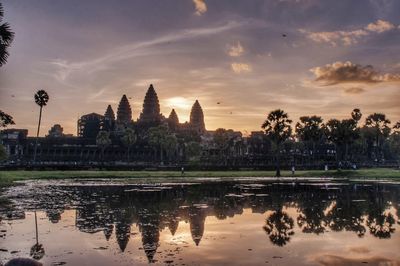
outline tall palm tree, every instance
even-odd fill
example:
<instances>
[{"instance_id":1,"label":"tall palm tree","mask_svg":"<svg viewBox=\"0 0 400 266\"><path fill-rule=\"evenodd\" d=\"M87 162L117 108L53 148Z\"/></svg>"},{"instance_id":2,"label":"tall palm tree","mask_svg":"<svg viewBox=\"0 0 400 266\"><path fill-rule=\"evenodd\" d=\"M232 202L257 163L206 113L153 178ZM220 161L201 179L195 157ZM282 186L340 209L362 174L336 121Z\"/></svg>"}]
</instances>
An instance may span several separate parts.
<instances>
[{"instance_id":1,"label":"tall palm tree","mask_svg":"<svg viewBox=\"0 0 400 266\"><path fill-rule=\"evenodd\" d=\"M295 129L297 136L299 139L307 144L311 144L312 157L314 160L315 154L315 149L316 143L318 143L321 139L323 135L323 119L319 116L314 116L316 115L312 116L306 116L300 117L300 122L296 123ZM309 148L308 146L308 150L310 150Z\"/></svg>"},{"instance_id":2,"label":"tall palm tree","mask_svg":"<svg viewBox=\"0 0 400 266\"><path fill-rule=\"evenodd\" d=\"M124 133L124 134L121 139L123 145L127 147L127 159L128 163L130 159L130 150L132 146L136 143L137 139L137 137L134 130L130 128L127 128Z\"/></svg>"},{"instance_id":3,"label":"tall palm tree","mask_svg":"<svg viewBox=\"0 0 400 266\"><path fill-rule=\"evenodd\" d=\"M40 129L41 122L42 112L43 107L46 106L49 100L49 96L47 92L44 90L38 90L34 96L35 101L38 106L39 104L40 109L38 125L36 143L35 141L34 157L34 161L36 161L37 150L38 140Z\"/></svg>"},{"instance_id":4,"label":"tall palm tree","mask_svg":"<svg viewBox=\"0 0 400 266\"><path fill-rule=\"evenodd\" d=\"M14 32L12 32L8 23L5 23L1 24L4 14L3 8L1 2L0 4L0 67L5 64L9 55L8 50L8 48L13 40L14 36Z\"/></svg>"},{"instance_id":5,"label":"tall palm tree","mask_svg":"<svg viewBox=\"0 0 400 266\"><path fill-rule=\"evenodd\" d=\"M99 132L96 138L96 144L99 148L100 146L101 154L101 159L103 165L104 159L104 154L106 147L107 147L112 144L110 137L110 133L106 131L99 131Z\"/></svg>"},{"instance_id":6,"label":"tall palm tree","mask_svg":"<svg viewBox=\"0 0 400 266\"><path fill-rule=\"evenodd\" d=\"M290 120L287 113L280 109L278 109L269 113L266 120L261 126L265 131L266 134L276 146L276 176L280 178L280 151L282 143L286 141L290 137L292 132L292 128L291 126L292 120Z\"/></svg>"}]
</instances>

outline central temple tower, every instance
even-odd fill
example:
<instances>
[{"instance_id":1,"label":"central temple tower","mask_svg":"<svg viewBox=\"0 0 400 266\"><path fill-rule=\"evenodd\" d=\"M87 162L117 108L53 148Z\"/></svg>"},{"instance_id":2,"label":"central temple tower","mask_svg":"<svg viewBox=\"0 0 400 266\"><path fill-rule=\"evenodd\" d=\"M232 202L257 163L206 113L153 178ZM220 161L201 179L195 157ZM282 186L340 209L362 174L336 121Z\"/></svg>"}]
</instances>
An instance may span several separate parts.
<instances>
[{"instance_id":1,"label":"central temple tower","mask_svg":"<svg viewBox=\"0 0 400 266\"><path fill-rule=\"evenodd\" d=\"M160 107L158 97L152 84L151 84L145 96L144 100L142 113L141 113L139 118L139 122L148 123L159 123L161 120Z\"/></svg>"}]
</instances>

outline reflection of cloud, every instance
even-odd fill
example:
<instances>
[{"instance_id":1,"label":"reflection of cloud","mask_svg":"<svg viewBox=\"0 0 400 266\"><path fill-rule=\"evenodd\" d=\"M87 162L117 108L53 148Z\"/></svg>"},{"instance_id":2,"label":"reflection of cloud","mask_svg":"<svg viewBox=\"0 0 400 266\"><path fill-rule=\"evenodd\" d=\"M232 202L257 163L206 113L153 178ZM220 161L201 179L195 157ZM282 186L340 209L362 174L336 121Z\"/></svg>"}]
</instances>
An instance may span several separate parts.
<instances>
[{"instance_id":1,"label":"reflection of cloud","mask_svg":"<svg viewBox=\"0 0 400 266\"><path fill-rule=\"evenodd\" d=\"M363 262L368 261L368 265L387 265L400 266L400 260L393 259L382 257L376 256L370 257L366 257L364 256L360 258L345 257L336 255L326 254L319 254L311 258L312 261L324 266L349 265L362 265Z\"/></svg>"},{"instance_id":2,"label":"reflection of cloud","mask_svg":"<svg viewBox=\"0 0 400 266\"><path fill-rule=\"evenodd\" d=\"M348 62L336 62L332 64L328 64L322 67L316 67L309 70L314 73L315 77L315 81L321 82L325 85L332 85L342 83L367 83L390 82L400 82L400 74L380 73L374 69L374 67L370 65L364 66L347 61Z\"/></svg>"},{"instance_id":3,"label":"reflection of cloud","mask_svg":"<svg viewBox=\"0 0 400 266\"><path fill-rule=\"evenodd\" d=\"M310 39L316 42L321 43L328 43L333 46L336 46L341 43L346 46L349 46L357 43L359 39L374 33L382 33L393 29L396 27L392 23L382 20L378 20L375 22L369 24L363 28L353 30L349 31L329 31L313 32L302 29L300 29L300 32L306 35Z\"/></svg>"},{"instance_id":4,"label":"reflection of cloud","mask_svg":"<svg viewBox=\"0 0 400 266\"><path fill-rule=\"evenodd\" d=\"M251 72L251 70L252 70L250 65L245 63L232 63L231 66L232 70L236 73L238 74L247 72Z\"/></svg>"},{"instance_id":5,"label":"reflection of cloud","mask_svg":"<svg viewBox=\"0 0 400 266\"><path fill-rule=\"evenodd\" d=\"M231 45L229 49L228 54L233 57L237 57L242 55L244 51L244 49L240 43L239 41L237 44L238 45Z\"/></svg>"},{"instance_id":6,"label":"reflection of cloud","mask_svg":"<svg viewBox=\"0 0 400 266\"><path fill-rule=\"evenodd\" d=\"M352 94L359 94L365 91L363 88L359 87L351 87L349 88L345 88L344 91L345 93Z\"/></svg>"},{"instance_id":7,"label":"reflection of cloud","mask_svg":"<svg viewBox=\"0 0 400 266\"><path fill-rule=\"evenodd\" d=\"M370 250L368 248L360 246L356 246L358 247L350 247L348 250L351 252L364 254L366 253L370 253Z\"/></svg>"},{"instance_id":8,"label":"reflection of cloud","mask_svg":"<svg viewBox=\"0 0 400 266\"><path fill-rule=\"evenodd\" d=\"M193 2L195 5L196 12L194 13L199 16L200 16L206 12L207 10L207 6L204 0L193 0Z\"/></svg>"}]
</instances>

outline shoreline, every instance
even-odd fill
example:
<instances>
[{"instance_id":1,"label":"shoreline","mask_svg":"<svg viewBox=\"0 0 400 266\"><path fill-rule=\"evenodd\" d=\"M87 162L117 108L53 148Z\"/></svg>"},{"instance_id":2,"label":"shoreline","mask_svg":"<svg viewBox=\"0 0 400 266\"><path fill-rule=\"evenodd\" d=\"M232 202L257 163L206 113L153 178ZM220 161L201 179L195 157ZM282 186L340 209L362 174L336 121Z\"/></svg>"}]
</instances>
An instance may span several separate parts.
<instances>
[{"instance_id":1,"label":"shoreline","mask_svg":"<svg viewBox=\"0 0 400 266\"><path fill-rule=\"evenodd\" d=\"M159 179L180 178L224 178L246 178L275 177L275 171L187 171L183 174L179 171L110 171L104 170L62 171L58 170L52 171L28 171L22 170L20 171L0 171L0 187L12 185L16 181L42 179L80 179L105 178L148 179L155 178ZM281 171L281 178L312 177L340 178L357 179L391 179L400 180L400 169L378 168L370 168L372 169L349 170L331 170L327 171L319 170L308 170L296 171L294 175L289 171Z\"/></svg>"}]
</instances>

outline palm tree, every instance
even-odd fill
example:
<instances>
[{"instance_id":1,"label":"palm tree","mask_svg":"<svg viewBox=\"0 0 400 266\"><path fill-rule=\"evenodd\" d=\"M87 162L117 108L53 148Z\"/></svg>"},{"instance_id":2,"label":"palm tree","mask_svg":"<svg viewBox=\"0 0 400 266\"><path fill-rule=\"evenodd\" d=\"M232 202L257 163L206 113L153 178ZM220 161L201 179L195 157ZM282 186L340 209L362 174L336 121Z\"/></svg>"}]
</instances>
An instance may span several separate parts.
<instances>
[{"instance_id":1,"label":"palm tree","mask_svg":"<svg viewBox=\"0 0 400 266\"><path fill-rule=\"evenodd\" d=\"M169 161L170 159L171 161L172 156L176 150L177 148L178 140L177 142L177 137L173 134L167 134L169 135L165 136L165 140L163 143L163 147L166 152Z\"/></svg>"},{"instance_id":2,"label":"palm tree","mask_svg":"<svg viewBox=\"0 0 400 266\"><path fill-rule=\"evenodd\" d=\"M37 136L35 144L34 155L34 159L32 160L36 161L37 148L41 122L42 112L43 106L46 106L49 100L49 96L47 92L44 90L38 90L34 96L35 101L38 106L39 104L40 110L39 119L38 123Z\"/></svg>"},{"instance_id":3,"label":"palm tree","mask_svg":"<svg viewBox=\"0 0 400 266\"><path fill-rule=\"evenodd\" d=\"M314 116L316 115L312 116L306 116L300 117L300 122L296 123L295 130L297 135L300 140L306 143L311 143L312 149L311 147L312 153L312 158L314 158L315 154L315 147L316 143L320 141L323 135L323 123L322 125L323 119L319 116Z\"/></svg>"},{"instance_id":4,"label":"palm tree","mask_svg":"<svg viewBox=\"0 0 400 266\"><path fill-rule=\"evenodd\" d=\"M2 23L4 24L0 24L0 67L5 64L9 55L8 50L7 50L13 40L14 36L14 32L12 32L8 23ZM3 8L1 2L0 4L0 23L2 22L4 14Z\"/></svg>"},{"instance_id":5,"label":"palm tree","mask_svg":"<svg viewBox=\"0 0 400 266\"><path fill-rule=\"evenodd\" d=\"M388 119L387 119L385 114L379 113L375 113L370 115L366 118L365 127L370 128L374 131L376 147L376 157L377 159L381 158L381 148L385 139L389 136L391 129L388 125L392 122Z\"/></svg>"},{"instance_id":6,"label":"palm tree","mask_svg":"<svg viewBox=\"0 0 400 266\"><path fill-rule=\"evenodd\" d=\"M12 116L0 110L0 128L5 127L7 127L9 125L14 125L15 123Z\"/></svg>"},{"instance_id":7,"label":"palm tree","mask_svg":"<svg viewBox=\"0 0 400 266\"><path fill-rule=\"evenodd\" d=\"M137 139L137 137L134 130L130 128L127 128L124 133L123 137L121 139L122 143L127 147L127 159L128 163L130 159L130 150L132 146L136 143Z\"/></svg>"},{"instance_id":8,"label":"palm tree","mask_svg":"<svg viewBox=\"0 0 400 266\"><path fill-rule=\"evenodd\" d=\"M269 113L266 120L261 126L265 131L266 134L276 146L276 176L280 178L280 151L282 143L288 139L291 135L292 131L291 125L292 121L288 118L288 114L281 110L280 108Z\"/></svg>"},{"instance_id":9,"label":"palm tree","mask_svg":"<svg viewBox=\"0 0 400 266\"><path fill-rule=\"evenodd\" d=\"M155 153L156 154L158 149L160 155L160 160L162 164L163 162L163 154L166 136L169 134L168 129L168 127L164 125L160 125L160 126L150 128L148 131L148 136L149 140L148 141L150 145L154 147Z\"/></svg>"},{"instance_id":10,"label":"palm tree","mask_svg":"<svg viewBox=\"0 0 400 266\"><path fill-rule=\"evenodd\" d=\"M108 147L111 143L111 141L109 132L105 131L99 131L99 132L96 138L96 144L99 148L100 146L101 154L101 161L103 164L104 160L104 152L107 146Z\"/></svg>"}]
</instances>

